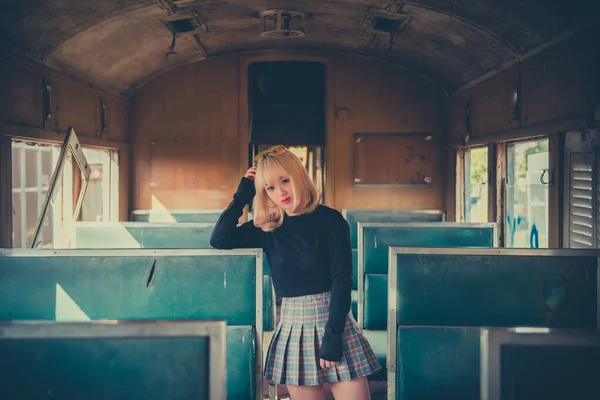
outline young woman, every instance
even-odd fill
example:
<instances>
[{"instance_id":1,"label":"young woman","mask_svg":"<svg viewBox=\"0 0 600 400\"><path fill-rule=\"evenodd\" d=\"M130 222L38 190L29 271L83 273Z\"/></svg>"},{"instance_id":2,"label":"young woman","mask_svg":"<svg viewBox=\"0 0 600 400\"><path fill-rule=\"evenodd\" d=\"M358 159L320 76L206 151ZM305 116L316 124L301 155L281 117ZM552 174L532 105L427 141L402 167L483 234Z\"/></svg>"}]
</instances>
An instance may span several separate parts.
<instances>
[{"instance_id":1,"label":"young woman","mask_svg":"<svg viewBox=\"0 0 600 400\"><path fill-rule=\"evenodd\" d=\"M286 385L293 400L324 400L322 384L328 381L335 399L354 400L369 400L370 396L367 377L381 368L369 344L358 327L351 313L352 259L348 224L338 211L320 204L317 189L299 159L283 146L275 146L259 154L241 181L232 201L218 220L211 238L211 246L220 249L245 248L263 248L267 257L275 290L282 299L281 316L268 348L264 375L266 380ZM244 207L253 199L254 220L237 226Z\"/></svg>"}]
</instances>

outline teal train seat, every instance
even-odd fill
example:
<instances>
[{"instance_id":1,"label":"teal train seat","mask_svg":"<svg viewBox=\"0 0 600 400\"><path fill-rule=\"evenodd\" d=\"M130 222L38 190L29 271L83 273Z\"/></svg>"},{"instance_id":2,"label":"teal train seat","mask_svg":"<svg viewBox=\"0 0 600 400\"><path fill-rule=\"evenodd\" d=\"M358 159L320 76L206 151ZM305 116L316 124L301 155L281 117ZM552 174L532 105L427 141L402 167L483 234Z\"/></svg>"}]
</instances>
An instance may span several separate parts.
<instances>
[{"instance_id":1,"label":"teal train seat","mask_svg":"<svg viewBox=\"0 0 600 400\"><path fill-rule=\"evenodd\" d=\"M216 223L218 219L224 210L153 210L143 210L140 209L131 211L130 218L132 222L167 222L190 223Z\"/></svg>"},{"instance_id":2,"label":"teal train seat","mask_svg":"<svg viewBox=\"0 0 600 400\"><path fill-rule=\"evenodd\" d=\"M546 399L551 400L574 399L600 399L600 386L597 381L600 374L600 333L596 331L554 329L544 330L527 330L516 328L489 328L481 330L480 338L481 346L481 398L491 400L504 398L519 399Z\"/></svg>"},{"instance_id":3,"label":"teal train seat","mask_svg":"<svg viewBox=\"0 0 600 400\"><path fill-rule=\"evenodd\" d=\"M78 222L73 225L75 233L71 248L86 249L118 249L135 248L158 249L195 248L206 249L210 248L210 237L214 229L215 223L165 223L129 222L107 223Z\"/></svg>"},{"instance_id":4,"label":"teal train seat","mask_svg":"<svg viewBox=\"0 0 600 400\"><path fill-rule=\"evenodd\" d=\"M226 325L224 321L191 320L183 321L162 320L158 321L94 321L79 322L23 321L0 322L0 353L2 357L0 364L0 398L29 400L45 398L54 398L64 400L145 399L152 400L193 398L211 400L226 400L226 347L225 339Z\"/></svg>"},{"instance_id":5,"label":"teal train seat","mask_svg":"<svg viewBox=\"0 0 600 400\"><path fill-rule=\"evenodd\" d=\"M398 222L421 221L445 221L445 215L442 211L434 210L408 210L386 209L343 209L342 214L349 224L351 245L353 258L353 282L352 305L351 309L355 319L358 319L358 285L357 262L358 258L357 241L357 224L359 221L372 222Z\"/></svg>"},{"instance_id":6,"label":"teal train seat","mask_svg":"<svg viewBox=\"0 0 600 400\"><path fill-rule=\"evenodd\" d=\"M176 320L221 319L226 321L227 385L228 399L262 399L262 309L263 275L262 250L253 249L239 250L190 249L164 250L131 249L125 250L79 250L0 250L0 321L17 320L82 321L107 319L114 320Z\"/></svg>"},{"instance_id":7,"label":"teal train seat","mask_svg":"<svg viewBox=\"0 0 600 400\"><path fill-rule=\"evenodd\" d=\"M496 223L452 223L448 222L408 223L366 223L358 222L358 229L358 320L359 326L369 330L387 330L387 275L389 251L389 246L450 247L495 247L497 243Z\"/></svg>"},{"instance_id":8,"label":"teal train seat","mask_svg":"<svg viewBox=\"0 0 600 400\"><path fill-rule=\"evenodd\" d=\"M357 248L358 244L358 230L357 226L358 222L445 222L445 213L438 210L410 210L388 209L343 209L342 214L349 224L351 245L352 248Z\"/></svg>"},{"instance_id":9,"label":"teal train seat","mask_svg":"<svg viewBox=\"0 0 600 400\"><path fill-rule=\"evenodd\" d=\"M492 249L480 248L391 247L388 273L389 313L387 336L390 340L387 349L389 398L411 400L427 398L432 400L455 398L470 400L480 400L480 327L506 327L573 329L595 331L597 327L598 275L598 253L593 250Z\"/></svg>"},{"instance_id":10,"label":"teal train seat","mask_svg":"<svg viewBox=\"0 0 600 400\"><path fill-rule=\"evenodd\" d=\"M211 249L210 242L210 237L214 229L214 223L158 223L136 222L103 223L77 222L74 226L75 235L70 247L81 249L130 249L135 248L158 249ZM265 266L264 275L263 311L263 324L264 330L269 331L274 330L275 316L275 302L268 267Z\"/></svg>"}]
</instances>

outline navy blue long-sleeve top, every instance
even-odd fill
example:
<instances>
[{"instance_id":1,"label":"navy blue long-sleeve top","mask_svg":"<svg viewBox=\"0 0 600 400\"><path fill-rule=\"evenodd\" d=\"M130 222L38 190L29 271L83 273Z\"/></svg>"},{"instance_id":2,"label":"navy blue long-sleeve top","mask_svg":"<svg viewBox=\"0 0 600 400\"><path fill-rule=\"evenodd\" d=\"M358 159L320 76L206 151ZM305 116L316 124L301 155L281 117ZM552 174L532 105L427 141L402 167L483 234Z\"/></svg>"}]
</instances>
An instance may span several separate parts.
<instances>
[{"instance_id":1,"label":"navy blue long-sleeve top","mask_svg":"<svg viewBox=\"0 0 600 400\"><path fill-rule=\"evenodd\" d=\"M243 208L251 201L255 194L254 183L243 176L231 203L218 219L211 237L211 246L218 249L249 248L262 248L267 258L275 291L279 297L294 297L321 293L331 290L329 315L319 352L319 358L331 361L340 361L343 351L342 335L351 304L352 270L352 255L348 224L339 211L320 204L313 212L294 216L285 215L281 226L271 232L265 232L250 221L238 226L238 221L243 213Z\"/></svg>"}]
</instances>

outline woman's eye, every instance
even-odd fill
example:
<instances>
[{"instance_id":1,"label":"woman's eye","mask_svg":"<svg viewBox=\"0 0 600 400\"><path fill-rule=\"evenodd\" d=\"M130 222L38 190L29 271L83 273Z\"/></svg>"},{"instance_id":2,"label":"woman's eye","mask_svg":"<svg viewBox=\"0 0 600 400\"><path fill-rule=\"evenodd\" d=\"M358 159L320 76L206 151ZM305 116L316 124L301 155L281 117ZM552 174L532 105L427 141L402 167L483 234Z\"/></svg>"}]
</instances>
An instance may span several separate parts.
<instances>
[{"instance_id":1,"label":"woman's eye","mask_svg":"<svg viewBox=\"0 0 600 400\"><path fill-rule=\"evenodd\" d=\"M265 189L268 191L269 191L273 190L273 186L270 186Z\"/></svg>"},{"instance_id":2,"label":"woman's eye","mask_svg":"<svg viewBox=\"0 0 600 400\"><path fill-rule=\"evenodd\" d=\"M282 179L282 184L286 184L289 183L289 179L284 179L283 181Z\"/></svg>"}]
</instances>

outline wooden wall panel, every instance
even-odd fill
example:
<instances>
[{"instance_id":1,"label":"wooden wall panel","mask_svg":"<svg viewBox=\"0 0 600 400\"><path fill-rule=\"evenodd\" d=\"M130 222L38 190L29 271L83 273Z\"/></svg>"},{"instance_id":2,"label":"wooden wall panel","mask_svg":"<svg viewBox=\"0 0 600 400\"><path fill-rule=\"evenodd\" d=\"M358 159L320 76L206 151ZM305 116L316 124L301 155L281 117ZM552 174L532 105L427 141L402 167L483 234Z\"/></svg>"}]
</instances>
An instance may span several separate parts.
<instances>
[{"instance_id":1,"label":"wooden wall panel","mask_svg":"<svg viewBox=\"0 0 600 400\"><path fill-rule=\"evenodd\" d=\"M380 62L347 56L335 55L335 109L343 107L349 109L349 118L336 121L335 130L336 141L335 154L335 205L336 209L351 208L443 209L442 179L440 159L441 153L440 147L443 122L442 108L444 100L443 93L438 87L411 74L400 68ZM354 133L431 133L437 146L431 157L434 161L431 187L356 187L352 179L353 139Z\"/></svg>"},{"instance_id":2,"label":"wooden wall panel","mask_svg":"<svg viewBox=\"0 0 600 400\"><path fill-rule=\"evenodd\" d=\"M106 106L106 132L100 134L103 139L127 142L129 139L129 107L122 99L110 98L104 98Z\"/></svg>"},{"instance_id":3,"label":"wooden wall panel","mask_svg":"<svg viewBox=\"0 0 600 400\"><path fill-rule=\"evenodd\" d=\"M30 126L38 128L43 128L42 112L43 108L43 77L39 74L18 68L12 65L6 63L0 62L0 66L2 71L0 75L0 121L7 123L11 123Z\"/></svg>"},{"instance_id":4,"label":"wooden wall panel","mask_svg":"<svg viewBox=\"0 0 600 400\"><path fill-rule=\"evenodd\" d=\"M581 47L572 45L573 47L564 45L552 49L524 66L522 73L523 103L522 114L522 126L532 125L547 121L566 119L570 117L584 115L589 108L587 92L587 88L590 84L590 59Z\"/></svg>"},{"instance_id":5,"label":"wooden wall panel","mask_svg":"<svg viewBox=\"0 0 600 400\"><path fill-rule=\"evenodd\" d=\"M169 209L207 209L224 208L230 201L241 178L238 168L239 159L238 130L238 105L237 56L227 56L187 65L161 75L140 89L134 96L133 117L133 129L135 185L132 209L164 208Z\"/></svg>"},{"instance_id":6,"label":"wooden wall panel","mask_svg":"<svg viewBox=\"0 0 600 400\"><path fill-rule=\"evenodd\" d=\"M493 140L494 136L515 138L531 136L532 132L538 134L549 134L559 131L584 128L586 115L593 113L593 100L592 87L594 82L593 69L595 64L593 53L589 51L591 39L589 35L582 34L563 43L547 49L503 71L491 78L451 96L449 101L450 117L450 137L455 140L463 140L466 130L464 124L464 109L465 99L472 98L472 137L491 136L484 141ZM511 107L512 87L519 78L521 83L521 117L518 122L511 119Z\"/></svg>"},{"instance_id":7,"label":"wooden wall panel","mask_svg":"<svg viewBox=\"0 0 600 400\"><path fill-rule=\"evenodd\" d=\"M78 135L94 137L100 138L100 118L99 114L100 98L92 93L78 89L76 84L65 79L52 79L52 104L53 116L51 120L46 123L46 129L58 131L66 131L71 125Z\"/></svg>"},{"instance_id":8,"label":"wooden wall panel","mask_svg":"<svg viewBox=\"0 0 600 400\"><path fill-rule=\"evenodd\" d=\"M453 140L464 140L467 132L466 119L466 109L468 101L472 101L471 97L471 93L462 93L454 97L446 100L448 113L449 113L448 120L449 120L448 137Z\"/></svg>"},{"instance_id":9,"label":"wooden wall panel","mask_svg":"<svg viewBox=\"0 0 600 400\"><path fill-rule=\"evenodd\" d=\"M125 142L127 138L129 104L126 98L90 86L33 62L5 55L0 55L0 65L2 72L0 76L0 123L11 124L43 130L47 132L66 132L67 126L73 126L79 136ZM104 99L107 105L107 118L110 129L103 138L100 134L100 99ZM44 83L50 83L52 90L52 95L50 107L52 114L50 120L45 120ZM38 131L32 131L32 137L39 137Z\"/></svg>"},{"instance_id":10,"label":"wooden wall panel","mask_svg":"<svg viewBox=\"0 0 600 400\"><path fill-rule=\"evenodd\" d=\"M473 137L494 132L504 131L519 127L519 120L512 119L512 107L511 109L513 88L518 79L519 75L518 71L511 69L501 73L492 81L487 81L475 87L472 92L472 135Z\"/></svg>"},{"instance_id":11,"label":"wooden wall panel","mask_svg":"<svg viewBox=\"0 0 600 400\"><path fill-rule=\"evenodd\" d=\"M338 209L378 207L395 208L442 208L443 202L439 141L442 128L444 94L438 87L398 67L356 57L317 52L256 52L235 56L225 56L186 65L160 75L137 90L132 101L133 180L131 209L165 208L169 209L222 208L230 202L248 162L247 67L253 61L298 60L319 60L327 67L326 101L327 119L326 173L327 177L325 198L328 204ZM437 146L432 158L436 159L432 187L357 188L352 182L352 137L355 132L366 133L432 133ZM347 119L336 120L335 109L347 107L350 113Z\"/></svg>"}]
</instances>

